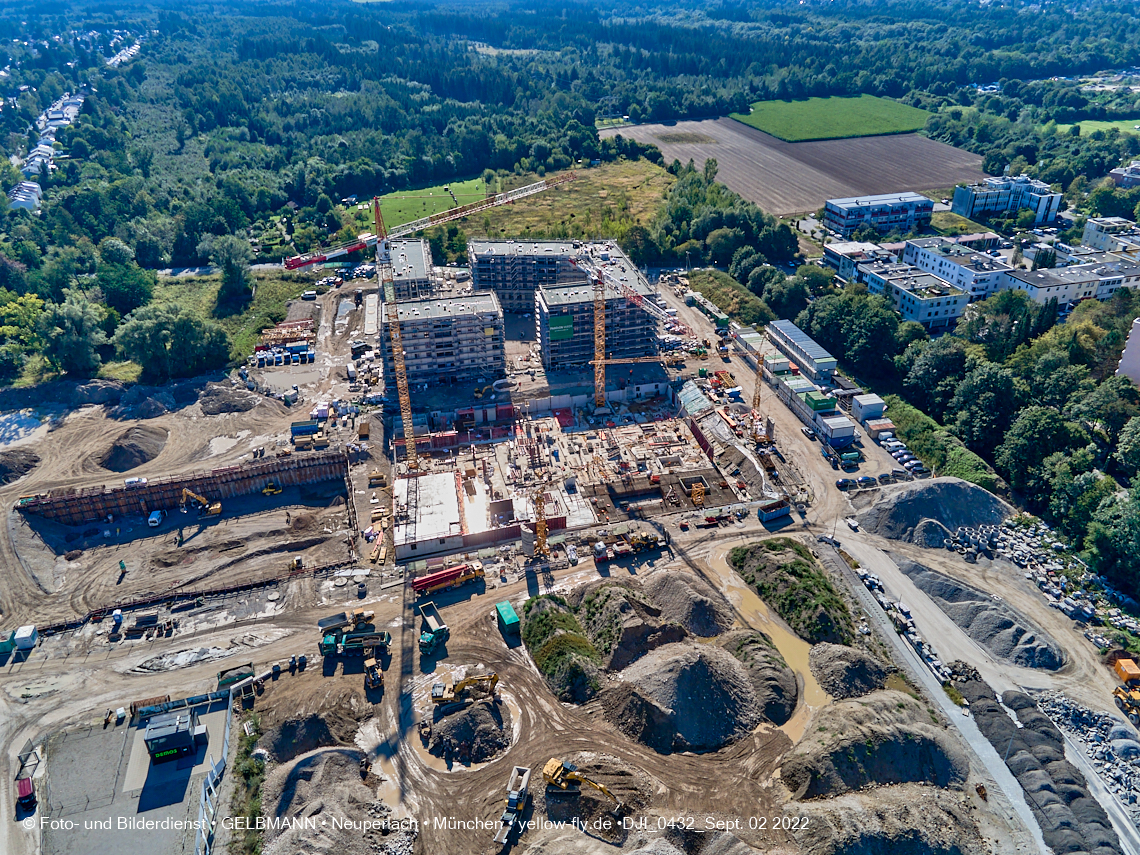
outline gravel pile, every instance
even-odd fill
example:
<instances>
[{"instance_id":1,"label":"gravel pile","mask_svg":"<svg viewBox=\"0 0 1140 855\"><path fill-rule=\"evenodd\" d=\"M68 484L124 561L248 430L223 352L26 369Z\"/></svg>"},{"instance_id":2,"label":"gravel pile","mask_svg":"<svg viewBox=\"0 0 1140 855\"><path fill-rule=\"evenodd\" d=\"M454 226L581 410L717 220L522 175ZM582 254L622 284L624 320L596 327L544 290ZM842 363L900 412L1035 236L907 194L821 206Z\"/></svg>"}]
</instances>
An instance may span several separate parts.
<instances>
[{"instance_id":1,"label":"gravel pile","mask_svg":"<svg viewBox=\"0 0 1140 855\"><path fill-rule=\"evenodd\" d=\"M667 620L682 625L689 634L702 637L712 637L727 631L733 624L733 614L730 605L723 595L696 575L669 570L656 572L647 577L644 583L645 591Z\"/></svg>"},{"instance_id":2,"label":"gravel pile","mask_svg":"<svg viewBox=\"0 0 1140 855\"><path fill-rule=\"evenodd\" d=\"M828 694L837 699L846 699L860 697L883 687L884 682L893 669L876 658L858 649L842 645L823 643L812 646L809 655L809 667L821 686Z\"/></svg>"},{"instance_id":3,"label":"gravel pile","mask_svg":"<svg viewBox=\"0 0 1140 855\"><path fill-rule=\"evenodd\" d=\"M1140 827L1140 804L1137 797L1140 792L1140 771L1136 764L1140 757L1140 744L1135 729L1108 713L1092 711L1075 703L1062 693L1047 692L1038 697L1037 704L1040 711L1077 743L1092 765L1096 768L1103 783L1121 802L1129 812L1134 822Z\"/></svg>"},{"instance_id":4,"label":"gravel pile","mask_svg":"<svg viewBox=\"0 0 1140 855\"><path fill-rule=\"evenodd\" d=\"M726 635L721 641L721 645L738 659L744 667L755 692L765 718L778 726L787 722L795 711L798 699L798 684L796 673L790 669L769 638L762 633L750 630L741 630Z\"/></svg>"},{"instance_id":5,"label":"gravel pile","mask_svg":"<svg viewBox=\"0 0 1140 855\"><path fill-rule=\"evenodd\" d=\"M679 642L658 648L624 670L620 676L630 689L619 688L603 694L603 707L607 719L632 737L662 753L672 750L713 750L744 736L763 720L762 708L748 675L739 661L720 647Z\"/></svg>"},{"instance_id":6,"label":"gravel pile","mask_svg":"<svg viewBox=\"0 0 1140 855\"><path fill-rule=\"evenodd\" d=\"M11 450L0 452L0 479L5 484L12 483L32 471L41 459L36 453L27 449L17 448Z\"/></svg>"},{"instance_id":7,"label":"gravel pile","mask_svg":"<svg viewBox=\"0 0 1140 855\"><path fill-rule=\"evenodd\" d=\"M951 531L958 528L998 524L1014 513L1013 508L982 488L955 478L938 478L884 487L876 493L873 503L857 515L860 525L866 530L884 537L925 546L941 547Z\"/></svg>"},{"instance_id":8,"label":"gravel pile","mask_svg":"<svg viewBox=\"0 0 1140 855\"><path fill-rule=\"evenodd\" d=\"M902 571L972 638L997 657L1023 667L1057 670L1064 665L1065 659L1061 648L1051 637L1006 603L956 580L899 556L892 556Z\"/></svg>"},{"instance_id":9,"label":"gravel pile","mask_svg":"<svg viewBox=\"0 0 1140 855\"><path fill-rule=\"evenodd\" d=\"M154 459L162 452L169 434L166 429L148 426L136 426L121 434L99 460L99 465L108 470L121 473L129 471Z\"/></svg>"},{"instance_id":10,"label":"gravel pile","mask_svg":"<svg viewBox=\"0 0 1140 855\"><path fill-rule=\"evenodd\" d=\"M502 704L492 699L476 702L459 711L446 716L433 725L429 751L434 755L463 762L484 762L491 759L509 747L511 740L511 720L509 710Z\"/></svg>"},{"instance_id":11,"label":"gravel pile","mask_svg":"<svg viewBox=\"0 0 1140 855\"><path fill-rule=\"evenodd\" d=\"M961 786L968 775L969 762L963 751L941 726L933 723L926 707L907 694L887 689L856 700L840 701L828 706L826 715L817 717L811 728L784 762L780 772L781 779L797 800L830 797L872 786L907 783L925 783L944 788Z\"/></svg>"},{"instance_id":12,"label":"gravel pile","mask_svg":"<svg viewBox=\"0 0 1140 855\"><path fill-rule=\"evenodd\" d=\"M591 642L603 656L603 666L612 670L620 670L656 648L683 640L687 634L685 628L679 623L670 619L648 596L637 581L618 583L603 581L581 587L570 601L576 607L576 615ZM581 600L575 604L576 596L581 596Z\"/></svg>"},{"instance_id":13,"label":"gravel pile","mask_svg":"<svg viewBox=\"0 0 1140 855\"><path fill-rule=\"evenodd\" d=\"M320 747L337 745L338 741L331 731L328 724L322 716L315 714L305 716L285 721L280 726L265 733L259 741L259 746L265 748L273 761L285 762Z\"/></svg>"},{"instance_id":14,"label":"gravel pile","mask_svg":"<svg viewBox=\"0 0 1140 855\"><path fill-rule=\"evenodd\" d=\"M1064 759L1064 744L1061 734L1047 716L1038 711L1032 699L1020 692L1005 692L1001 702L1014 711L1023 727L1019 729L1003 707L999 705L991 688L980 679L969 679L955 684L963 696L970 701L972 715L984 736L1006 760L1006 764L1029 796L1027 800L1040 825L1046 845L1057 853L1089 853L1093 855L1114 855L1122 852L1118 838L1104 810L1088 792L1086 780L1080 771Z\"/></svg>"}]
</instances>

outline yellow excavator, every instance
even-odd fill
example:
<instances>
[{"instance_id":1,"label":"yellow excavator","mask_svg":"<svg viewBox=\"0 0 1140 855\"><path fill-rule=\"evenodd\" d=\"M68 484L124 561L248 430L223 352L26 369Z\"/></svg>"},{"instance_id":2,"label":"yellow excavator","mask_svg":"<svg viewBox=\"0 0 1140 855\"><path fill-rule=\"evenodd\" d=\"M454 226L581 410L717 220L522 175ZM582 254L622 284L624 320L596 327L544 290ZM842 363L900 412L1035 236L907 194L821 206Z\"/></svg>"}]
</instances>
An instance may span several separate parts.
<instances>
[{"instance_id":1,"label":"yellow excavator","mask_svg":"<svg viewBox=\"0 0 1140 855\"><path fill-rule=\"evenodd\" d=\"M580 792L580 785L584 784L590 786L614 801L616 805L611 814L619 819L624 815L625 805L604 785L594 781L581 774L574 765L566 763L558 758L551 758L543 768L543 777L548 786L564 791Z\"/></svg>"},{"instance_id":2,"label":"yellow excavator","mask_svg":"<svg viewBox=\"0 0 1140 855\"><path fill-rule=\"evenodd\" d=\"M283 490L273 481L269 481L266 486L266 487L261 490L264 495L269 496L280 494Z\"/></svg>"},{"instance_id":3,"label":"yellow excavator","mask_svg":"<svg viewBox=\"0 0 1140 855\"><path fill-rule=\"evenodd\" d=\"M487 675L481 675L468 677L454 684L450 682L442 682L436 683L432 686L431 695L433 703L438 705L452 703L462 700L462 695L470 688L477 685L485 685L490 695L493 695L499 679L498 674L492 673Z\"/></svg>"},{"instance_id":4,"label":"yellow excavator","mask_svg":"<svg viewBox=\"0 0 1140 855\"><path fill-rule=\"evenodd\" d=\"M208 499L184 487L181 494L180 505L181 510L185 513L187 500L192 500L198 505L201 517L217 516L221 514L222 510L222 506L220 502L211 503Z\"/></svg>"}]
</instances>

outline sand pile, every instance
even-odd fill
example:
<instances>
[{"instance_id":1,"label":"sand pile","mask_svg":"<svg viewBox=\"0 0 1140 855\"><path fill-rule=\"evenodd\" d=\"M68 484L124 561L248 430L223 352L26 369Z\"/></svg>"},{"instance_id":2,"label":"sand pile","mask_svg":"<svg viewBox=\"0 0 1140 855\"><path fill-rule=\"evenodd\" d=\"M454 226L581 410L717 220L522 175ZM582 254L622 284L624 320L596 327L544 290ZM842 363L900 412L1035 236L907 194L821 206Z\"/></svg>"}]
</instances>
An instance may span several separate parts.
<instances>
[{"instance_id":1,"label":"sand pile","mask_svg":"<svg viewBox=\"0 0 1140 855\"><path fill-rule=\"evenodd\" d=\"M963 752L941 726L933 724L927 708L907 694L895 691L879 691L858 700L835 702L828 707L826 716L817 717L810 730L785 760L780 773L782 780L797 800L833 796L875 785L906 783L928 783L940 787L958 787L965 781L969 762Z\"/></svg>"},{"instance_id":2,"label":"sand pile","mask_svg":"<svg viewBox=\"0 0 1140 855\"><path fill-rule=\"evenodd\" d=\"M821 643L812 647L809 656L809 665L820 686L836 699L848 699L862 696L882 688L887 676L893 669L876 658L858 649L846 646Z\"/></svg>"},{"instance_id":3,"label":"sand pile","mask_svg":"<svg viewBox=\"0 0 1140 855\"><path fill-rule=\"evenodd\" d=\"M658 648L624 670L620 677L631 687L604 693L603 708L608 720L628 735L663 753L669 750L713 750L744 736L763 720L762 708L744 666L728 652L718 647L679 642Z\"/></svg>"},{"instance_id":4,"label":"sand pile","mask_svg":"<svg viewBox=\"0 0 1140 855\"><path fill-rule=\"evenodd\" d=\"M750 630L741 630L729 634L720 641L721 645L741 662L751 683L764 717L776 725L782 725L790 719L795 710L798 699L798 684L795 672L790 669L769 638L762 633Z\"/></svg>"},{"instance_id":5,"label":"sand pile","mask_svg":"<svg viewBox=\"0 0 1140 855\"><path fill-rule=\"evenodd\" d=\"M1055 670L1063 666L1065 659L1060 646L1047 634L1006 603L949 577L898 556L892 556L902 571L972 638L996 656L1023 667Z\"/></svg>"},{"instance_id":6,"label":"sand pile","mask_svg":"<svg viewBox=\"0 0 1140 855\"><path fill-rule=\"evenodd\" d=\"M40 461L40 457L32 450L20 448L0 452L0 479L5 484L12 483L30 472Z\"/></svg>"},{"instance_id":7,"label":"sand pile","mask_svg":"<svg viewBox=\"0 0 1140 855\"><path fill-rule=\"evenodd\" d=\"M224 384L210 383L197 399L204 415L217 415L227 413L246 412L254 408L261 399L257 396L243 389L235 388Z\"/></svg>"},{"instance_id":8,"label":"sand pile","mask_svg":"<svg viewBox=\"0 0 1140 855\"><path fill-rule=\"evenodd\" d=\"M669 621L680 624L690 634L702 637L713 637L726 631L734 624L731 606L722 594L696 575L669 570L655 572L644 580L644 590Z\"/></svg>"},{"instance_id":9,"label":"sand pile","mask_svg":"<svg viewBox=\"0 0 1140 855\"><path fill-rule=\"evenodd\" d=\"M1064 758L1064 743L1062 735L1048 718L1038 710L1033 700L1022 692L1005 692L1001 702L1014 711L1023 727L1019 728L995 699L993 690L982 680L971 679L956 686L971 703L971 713L983 735L1006 758L1006 764L1030 797L1027 801L1041 826L1045 843L1055 852L1113 855L1122 851L1119 840L1103 808L1089 794L1086 781L1081 772Z\"/></svg>"},{"instance_id":10,"label":"sand pile","mask_svg":"<svg viewBox=\"0 0 1140 855\"><path fill-rule=\"evenodd\" d=\"M265 748L275 762L284 762L320 747L336 745L338 741L333 735L323 717L313 714L286 721L263 735L259 742L260 746Z\"/></svg>"},{"instance_id":11,"label":"sand pile","mask_svg":"<svg viewBox=\"0 0 1140 855\"><path fill-rule=\"evenodd\" d=\"M1015 513L1013 508L982 488L955 478L938 478L931 480L892 485L876 491L871 504L857 515L860 525L866 530L884 537L930 547L941 547L945 538L960 526L975 527L998 523Z\"/></svg>"},{"instance_id":12,"label":"sand pile","mask_svg":"<svg viewBox=\"0 0 1140 855\"><path fill-rule=\"evenodd\" d=\"M636 581L621 584L603 580L582 587L576 591L570 601L576 608L577 617L591 642L602 656L603 667L616 670L623 668L650 651L663 645L680 641L686 637L686 631L680 624L670 620L648 597Z\"/></svg>"},{"instance_id":13,"label":"sand pile","mask_svg":"<svg viewBox=\"0 0 1140 855\"><path fill-rule=\"evenodd\" d=\"M491 759L509 747L511 740L511 720L509 710L502 704L492 700L477 701L459 711L444 717L433 725L429 751L434 755L463 762L483 762Z\"/></svg>"},{"instance_id":14,"label":"sand pile","mask_svg":"<svg viewBox=\"0 0 1140 855\"><path fill-rule=\"evenodd\" d=\"M154 459L162 452L169 434L167 429L141 425L132 428L120 435L99 460L99 465L108 470L121 473L129 471Z\"/></svg>"}]
</instances>

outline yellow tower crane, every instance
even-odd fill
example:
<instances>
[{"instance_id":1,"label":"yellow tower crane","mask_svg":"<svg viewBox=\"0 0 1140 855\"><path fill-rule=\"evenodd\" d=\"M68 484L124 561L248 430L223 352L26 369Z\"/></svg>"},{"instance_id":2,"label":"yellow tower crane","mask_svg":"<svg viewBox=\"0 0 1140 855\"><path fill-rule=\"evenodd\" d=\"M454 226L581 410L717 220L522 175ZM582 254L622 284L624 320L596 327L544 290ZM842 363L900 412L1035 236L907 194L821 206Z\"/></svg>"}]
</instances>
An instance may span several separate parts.
<instances>
[{"instance_id":1,"label":"yellow tower crane","mask_svg":"<svg viewBox=\"0 0 1140 855\"><path fill-rule=\"evenodd\" d=\"M549 557L550 551L547 541L548 528L545 513L545 484L539 486L532 498L535 515L535 556Z\"/></svg>"}]
</instances>

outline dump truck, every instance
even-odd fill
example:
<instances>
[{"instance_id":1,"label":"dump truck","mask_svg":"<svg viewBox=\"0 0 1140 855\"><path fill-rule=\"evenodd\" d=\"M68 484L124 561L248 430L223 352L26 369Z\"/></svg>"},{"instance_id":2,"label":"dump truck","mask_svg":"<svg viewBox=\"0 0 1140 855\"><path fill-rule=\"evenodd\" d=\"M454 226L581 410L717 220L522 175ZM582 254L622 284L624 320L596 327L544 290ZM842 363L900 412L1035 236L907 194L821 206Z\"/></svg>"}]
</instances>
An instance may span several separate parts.
<instances>
[{"instance_id":1,"label":"dump truck","mask_svg":"<svg viewBox=\"0 0 1140 855\"><path fill-rule=\"evenodd\" d=\"M453 588L473 580L484 578L484 570L480 561L456 565L418 578L412 581L413 590L417 596L425 596L446 588Z\"/></svg>"},{"instance_id":2,"label":"dump truck","mask_svg":"<svg viewBox=\"0 0 1140 855\"><path fill-rule=\"evenodd\" d=\"M443 620L435 604L430 600L420 605L420 612L423 619L424 628L421 632L419 640L419 650L426 655L431 654L438 646L446 642L449 637L449 628Z\"/></svg>"},{"instance_id":3,"label":"dump truck","mask_svg":"<svg viewBox=\"0 0 1140 855\"><path fill-rule=\"evenodd\" d=\"M503 601L496 604L496 615L499 628L504 637L509 639L518 636L520 632L520 621L513 607L509 601Z\"/></svg>"},{"instance_id":4,"label":"dump truck","mask_svg":"<svg viewBox=\"0 0 1140 855\"><path fill-rule=\"evenodd\" d=\"M529 796L528 788L531 771L530 767L515 766L512 771L507 788L506 807L500 819L500 827L494 839L495 844L505 844L511 832L520 819L525 810Z\"/></svg>"},{"instance_id":5,"label":"dump truck","mask_svg":"<svg viewBox=\"0 0 1140 855\"><path fill-rule=\"evenodd\" d=\"M246 664L233 667L217 673L217 682L219 690L225 687L254 676L254 667L252 663L246 663Z\"/></svg>"},{"instance_id":6,"label":"dump truck","mask_svg":"<svg viewBox=\"0 0 1140 855\"><path fill-rule=\"evenodd\" d=\"M605 795L617 804L612 814L620 818L624 810L624 804L605 786L588 778L580 773L574 765L566 763L557 758L551 758L545 765L543 769L543 777L547 785L547 796L556 795L558 790L576 793L580 791L580 785L584 784L591 787Z\"/></svg>"},{"instance_id":7,"label":"dump truck","mask_svg":"<svg viewBox=\"0 0 1140 855\"><path fill-rule=\"evenodd\" d=\"M352 611L343 612L318 620L317 627L322 635L347 627L353 628L359 625L370 622L374 617L374 612L357 609Z\"/></svg>"},{"instance_id":8,"label":"dump truck","mask_svg":"<svg viewBox=\"0 0 1140 855\"><path fill-rule=\"evenodd\" d=\"M496 673L490 674L467 677L454 684L447 680L433 684L431 691L431 698L434 704L441 705L462 701L466 690L478 685L486 686L493 697L499 678Z\"/></svg>"},{"instance_id":9,"label":"dump truck","mask_svg":"<svg viewBox=\"0 0 1140 855\"><path fill-rule=\"evenodd\" d=\"M1115 661L1113 666L1114 672L1123 685L1130 687L1140 686L1140 670L1135 661L1129 658L1120 658Z\"/></svg>"},{"instance_id":10,"label":"dump truck","mask_svg":"<svg viewBox=\"0 0 1140 855\"><path fill-rule=\"evenodd\" d=\"M370 657L364 661L365 677L365 684L367 689L375 689L383 686L383 673L376 659Z\"/></svg>"}]
</instances>

